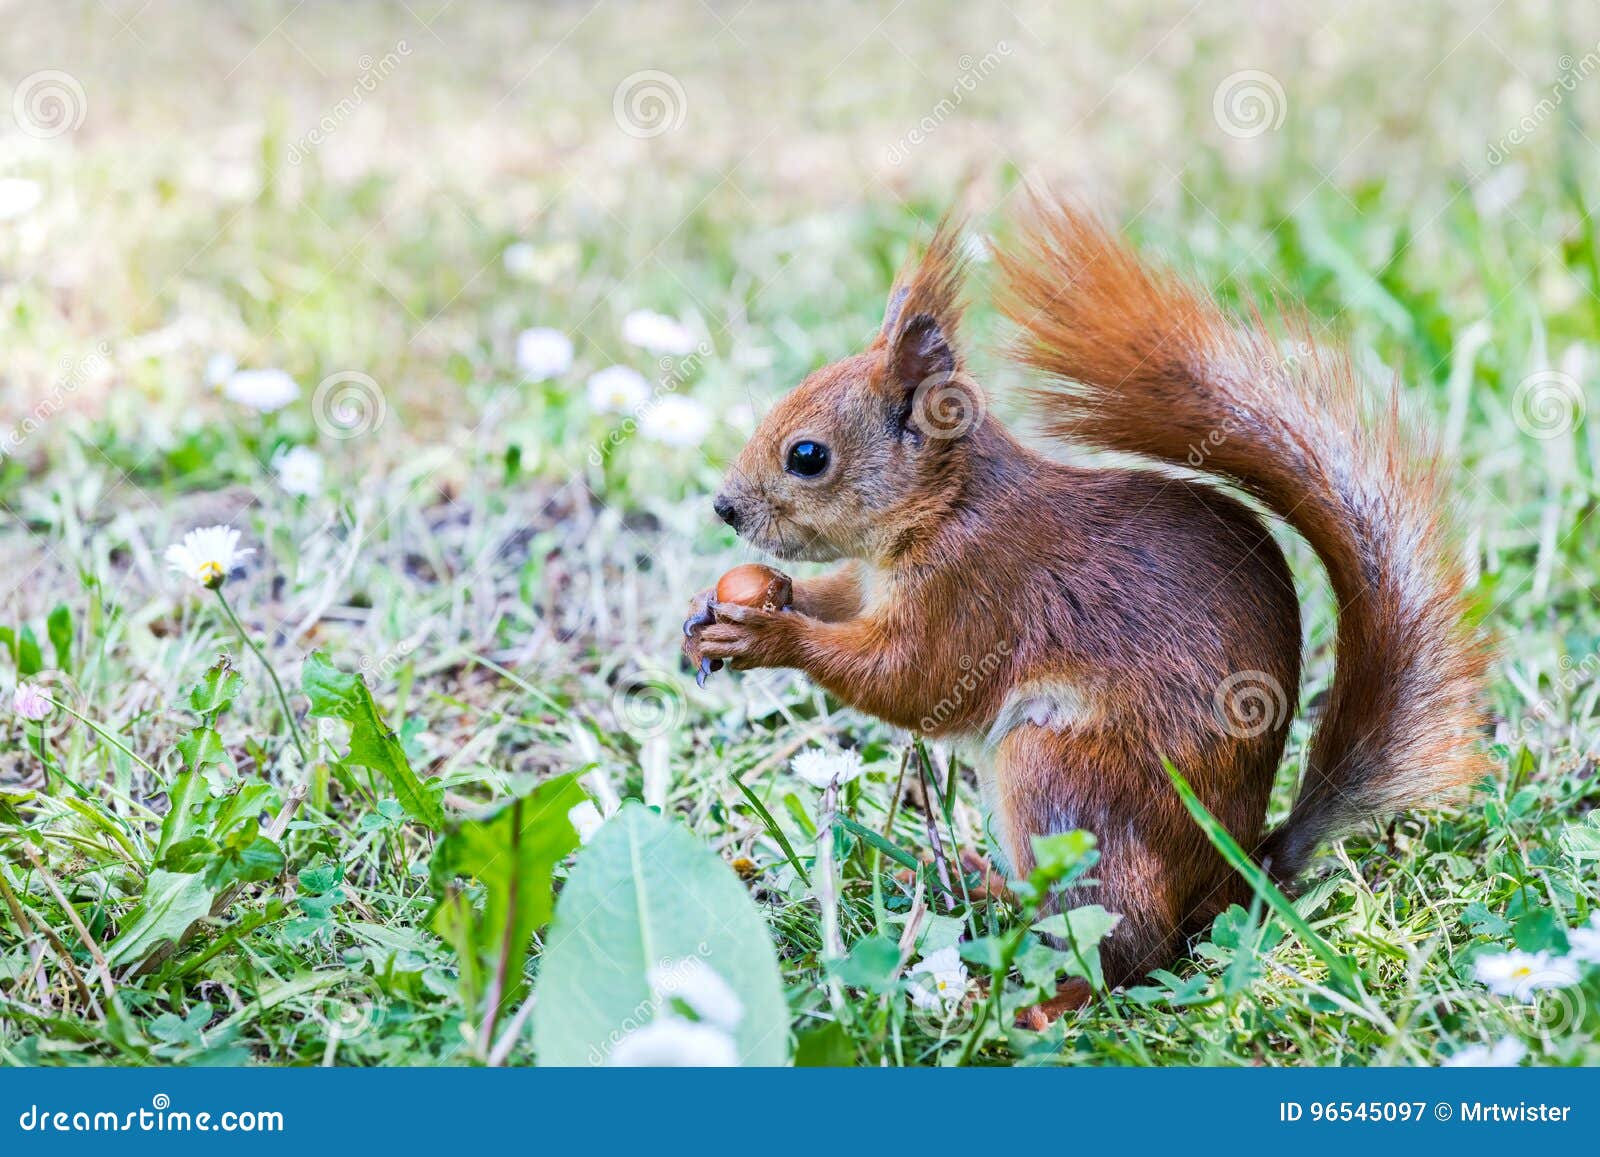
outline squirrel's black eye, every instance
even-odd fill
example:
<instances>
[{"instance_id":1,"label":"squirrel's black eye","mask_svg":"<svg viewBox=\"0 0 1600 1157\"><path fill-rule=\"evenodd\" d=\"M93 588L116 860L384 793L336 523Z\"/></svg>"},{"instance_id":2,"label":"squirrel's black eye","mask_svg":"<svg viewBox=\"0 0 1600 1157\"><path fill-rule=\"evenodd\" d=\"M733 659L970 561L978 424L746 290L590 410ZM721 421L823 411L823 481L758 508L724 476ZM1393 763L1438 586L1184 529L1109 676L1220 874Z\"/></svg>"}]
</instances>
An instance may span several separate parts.
<instances>
[{"instance_id":1,"label":"squirrel's black eye","mask_svg":"<svg viewBox=\"0 0 1600 1157\"><path fill-rule=\"evenodd\" d=\"M826 469L830 457L828 449L820 443L814 441L807 440L796 443L788 452L786 463L786 470L793 474L804 477L815 477Z\"/></svg>"}]
</instances>

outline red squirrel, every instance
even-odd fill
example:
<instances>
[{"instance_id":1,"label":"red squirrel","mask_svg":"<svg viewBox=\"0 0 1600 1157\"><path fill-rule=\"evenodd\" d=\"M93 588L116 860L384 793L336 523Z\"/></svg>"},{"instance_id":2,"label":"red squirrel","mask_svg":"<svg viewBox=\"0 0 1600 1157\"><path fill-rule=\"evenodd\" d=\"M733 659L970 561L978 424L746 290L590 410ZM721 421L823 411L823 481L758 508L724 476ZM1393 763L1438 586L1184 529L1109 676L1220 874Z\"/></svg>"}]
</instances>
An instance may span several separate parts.
<instances>
[{"instance_id":1,"label":"red squirrel","mask_svg":"<svg viewBox=\"0 0 1600 1157\"><path fill-rule=\"evenodd\" d=\"M1186 811L1161 765L1169 759L1231 835L1280 881L1291 883L1320 844L1369 816L1387 814L1482 777L1488 765L1478 741L1489 646L1467 619L1464 570L1448 533L1438 459L1403 427L1396 402L1376 407L1364 399L1347 356L1316 349L1300 324L1298 353L1285 355L1256 312L1241 321L1171 274L1152 270L1092 216L1070 204L1036 199L996 257L999 311L1018 329L1015 357L1034 372L1027 396L1046 433L1081 447L1138 455L1154 468L1069 466L1028 449L988 412L983 390L964 372L959 330L965 254L959 225L948 218L892 291L882 328L866 351L815 371L774 406L739 455L714 503L716 513L754 546L785 560L850 561L826 576L793 580L791 609L767 610L695 596L683 646L690 661L799 670L845 703L897 726L953 742L973 764L1007 871L1022 876L1032 868L1031 836L1085 828L1099 839L1097 880L1063 903L1097 902L1123 917L1101 950L1107 983L1125 984L1170 961L1221 909L1250 895ZM1291 571L1261 515L1212 480L1249 495L1309 542L1329 574L1338 609L1335 673L1291 815L1268 833L1264 820L1297 697L1303 639Z\"/></svg>"}]
</instances>

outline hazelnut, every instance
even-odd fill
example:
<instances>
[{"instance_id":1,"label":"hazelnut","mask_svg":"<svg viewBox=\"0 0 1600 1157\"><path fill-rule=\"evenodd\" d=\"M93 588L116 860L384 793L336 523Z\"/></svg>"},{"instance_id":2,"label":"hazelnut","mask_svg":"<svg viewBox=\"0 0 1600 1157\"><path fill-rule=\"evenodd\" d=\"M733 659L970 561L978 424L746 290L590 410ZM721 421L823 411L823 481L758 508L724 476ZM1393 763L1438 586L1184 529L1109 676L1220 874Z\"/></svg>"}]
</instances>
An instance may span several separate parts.
<instances>
[{"instance_id":1,"label":"hazelnut","mask_svg":"<svg viewBox=\"0 0 1600 1157\"><path fill-rule=\"evenodd\" d=\"M789 577L769 567L757 564L744 564L728 571L717 581L715 600L770 611L777 611L788 607L792 600L792 583Z\"/></svg>"}]
</instances>

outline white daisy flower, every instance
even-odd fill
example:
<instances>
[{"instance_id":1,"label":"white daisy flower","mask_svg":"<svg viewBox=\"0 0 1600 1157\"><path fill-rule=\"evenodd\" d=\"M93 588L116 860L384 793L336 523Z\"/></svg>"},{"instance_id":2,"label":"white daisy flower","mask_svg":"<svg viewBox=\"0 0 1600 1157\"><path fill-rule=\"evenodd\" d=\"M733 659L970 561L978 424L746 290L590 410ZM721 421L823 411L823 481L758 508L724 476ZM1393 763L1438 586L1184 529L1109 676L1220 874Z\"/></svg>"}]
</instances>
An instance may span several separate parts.
<instances>
[{"instance_id":1,"label":"white daisy flower","mask_svg":"<svg viewBox=\"0 0 1600 1157\"><path fill-rule=\"evenodd\" d=\"M589 800L585 800L569 810L568 819L578 834L580 844L587 844L605 822L605 818L601 813L595 803Z\"/></svg>"},{"instance_id":2,"label":"white daisy flower","mask_svg":"<svg viewBox=\"0 0 1600 1157\"><path fill-rule=\"evenodd\" d=\"M658 1017L650 1023L628 1034L614 1047L607 1064L618 1067L736 1067L739 1063L739 1052L734 1038L725 1031L710 1024L692 1022L683 1018L668 1015Z\"/></svg>"},{"instance_id":3,"label":"white daisy flower","mask_svg":"<svg viewBox=\"0 0 1600 1157\"><path fill-rule=\"evenodd\" d=\"M587 383L587 395L590 408L598 412L631 413L640 407L649 398L649 386L643 375L629 367L614 364L591 375Z\"/></svg>"},{"instance_id":4,"label":"white daisy flower","mask_svg":"<svg viewBox=\"0 0 1600 1157\"><path fill-rule=\"evenodd\" d=\"M1497 995L1509 995L1520 1001L1530 1001L1533 993L1540 989L1566 987L1579 981L1578 963L1568 958L1558 958L1546 951L1534 953L1514 950L1506 953L1479 957L1475 965L1475 978Z\"/></svg>"},{"instance_id":5,"label":"white daisy flower","mask_svg":"<svg viewBox=\"0 0 1600 1157\"><path fill-rule=\"evenodd\" d=\"M43 188L39 183L30 179L14 177L0 178L0 221L6 221L18 218L31 211L40 204L43 198Z\"/></svg>"},{"instance_id":6,"label":"white daisy flower","mask_svg":"<svg viewBox=\"0 0 1600 1157\"><path fill-rule=\"evenodd\" d=\"M1473 1045L1460 1049L1441 1062L1443 1067L1516 1067L1528 1052L1526 1046L1514 1038L1508 1037L1492 1045Z\"/></svg>"},{"instance_id":7,"label":"white daisy flower","mask_svg":"<svg viewBox=\"0 0 1600 1157\"><path fill-rule=\"evenodd\" d=\"M956 946L950 946L927 955L908 970L908 976L913 978L909 992L913 1004L922 1009L951 1008L965 996L968 984L968 973Z\"/></svg>"},{"instance_id":8,"label":"white daisy flower","mask_svg":"<svg viewBox=\"0 0 1600 1157\"><path fill-rule=\"evenodd\" d=\"M625 316L622 328L623 339L630 344L656 353L685 356L696 348L696 341L691 331L676 319L648 310L635 310Z\"/></svg>"},{"instance_id":9,"label":"white daisy flower","mask_svg":"<svg viewBox=\"0 0 1600 1157\"><path fill-rule=\"evenodd\" d=\"M20 683L15 687L12 704L14 712L23 719L34 721L43 720L52 712L53 706L43 693L31 683Z\"/></svg>"},{"instance_id":10,"label":"white daisy flower","mask_svg":"<svg viewBox=\"0 0 1600 1157\"><path fill-rule=\"evenodd\" d=\"M828 751L822 748L812 748L795 756L791 761L791 770L809 785L819 789L826 789L831 783L847 784L862 774L863 766L861 755L853 750Z\"/></svg>"},{"instance_id":11,"label":"white daisy flower","mask_svg":"<svg viewBox=\"0 0 1600 1157\"><path fill-rule=\"evenodd\" d=\"M744 1010L740 998L722 977L699 957L686 957L651 968L648 975L650 986L657 999L663 1003L675 1000L681 1001L693 1011L702 1023L709 1023L728 1032L734 1031L742 1019Z\"/></svg>"},{"instance_id":12,"label":"white daisy flower","mask_svg":"<svg viewBox=\"0 0 1600 1157\"><path fill-rule=\"evenodd\" d=\"M252 549L238 549L239 531L224 525L189 530L182 542L168 547L165 557L170 566L206 588L214 590L220 588L232 571L244 557L252 553Z\"/></svg>"},{"instance_id":13,"label":"white daisy flower","mask_svg":"<svg viewBox=\"0 0 1600 1157\"><path fill-rule=\"evenodd\" d=\"M1585 963L1600 964L1600 912L1591 917L1590 924L1568 931L1569 958Z\"/></svg>"},{"instance_id":14,"label":"white daisy flower","mask_svg":"<svg viewBox=\"0 0 1600 1157\"><path fill-rule=\"evenodd\" d=\"M220 388L226 380L232 376L237 369L237 361L231 354L224 352L215 352L208 357L204 370L204 379L208 385Z\"/></svg>"},{"instance_id":15,"label":"white daisy flower","mask_svg":"<svg viewBox=\"0 0 1600 1157\"><path fill-rule=\"evenodd\" d=\"M551 328L538 327L524 330L517 336L515 360L527 380L537 382L550 379L566 372L573 362L574 350L572 341L564 333Z\"/></svg>"},{"instance_id":16,"label":"white daisy flower","mask_svg":"<svg viewBox=\"0 0 1600 1157\"><path fill-rule=\"evenodd\" d=\"M638 416L641 433L651 440L678 447L695 447L701 443L709 431L712 423L711 415L705 406L690 398L669 394L657 400L654 405L641 409Z\"/></svg>"},{"instance_id":17,"label":"white daisy flower","mask_svg":"<svg viewBox=\"0 0 1600 1157\"><path fill-rule=\"evenodd\" d=\"M321 457L313 450L305 446L294 446L278 454L273 464L280 485L287 494L298 496L311 496L320 492L323 478L323 463Z\"/></svg>"},{"instance_id":18,"label":"white daisy flower","mask_svg":"<svg viewBox=\"0 0 1600 1157\"><path fill-rule=\"evenodd\" d=\"M300 396L300 388L291 376L279 368L236 371L224 380L221 387L223 395L231 401L250 407L264 413L276 411L293 402Z\"/></svg>"}]
</instances>

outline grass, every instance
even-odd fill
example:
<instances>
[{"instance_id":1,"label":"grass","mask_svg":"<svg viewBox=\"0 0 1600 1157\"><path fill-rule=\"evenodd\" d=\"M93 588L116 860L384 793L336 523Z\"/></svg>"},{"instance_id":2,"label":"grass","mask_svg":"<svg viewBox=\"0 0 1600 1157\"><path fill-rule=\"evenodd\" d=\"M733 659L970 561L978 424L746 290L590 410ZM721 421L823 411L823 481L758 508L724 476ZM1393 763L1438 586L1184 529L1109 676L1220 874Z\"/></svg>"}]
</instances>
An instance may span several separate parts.
<instances>
[{"instance_id":1,"label":"grass","mask_svg":"<svg viewBox=\"0 0 1600 1157\"><path fill-rule=\"evenodd\" d=\"M5 39L0 76L64 70L82 87L82 124L53 138L0 133L0 175L38 182L42 202L0 226L0 397L14 434L0 459L0 687L27 679L60 705L43 726L0 720L0 1058L7 1063L455 1064L538 1060L520 1000L485 1034L485 995L472 976L499 895L484 875L429 873L463 818L573 773L596 799L643 798L739 872L770 936L800 1057L868 1064L1427 1064L1510 1037L1538 1064L1597 1064L1597 977L1516 1000L1478 983L1473 962L1511 949L1560 951L1597 906L1597 614L1595 344L1600 338L1600 252L1593 233L1600 81L1560 85L1600 37L1498 11L1422 10L1400 28L1376 3L1292 9L1271 29L1163 3L1129 15L1037 10L788 14L613 5L530 16L511 6L291 10L270 5L149 16L64 6ZM958 194L996 229L1022 175L1083 185L1137 238L1235 299L1298 301L1382 383L1392 378L1453 457L1481 617L1503 644L1493 686L1495 775L1465 800L1360 831L1319 858L1290 925L1266 902L1227 915L1181 964L1036 1034L1010 1028L1010 1011L1082 963L1033 954L1026 914L944 898L924 871L921 954L966 933L968 970L1006 979L950 1008L916 1009L894 972L917 895L897 857L986 844L970 776L904 774L907 737L847 710L789 674L719 675L700 691L675 661L683 603L741 555L706 501L755 414L811 367L859 347L903 251ZM585 402L585 376L616 362L707 406L714 420L699 446L668 446ZM311 751L303 762L272 683L217 599L164 567L163 550L193 526L236 526L253 552L224 588L245 632L282 679ZM845 833L818 869L820 798L788 766L797 752L841 744L861 752L867 773L839 793ZM647 139L620 131L611 104L619 79L644 68L670 72L683 91L683 125ZM1212 114L1219 83L1249 68L1279 83L1284 123L1253 137L1229 137ZM205 380L215 353L293 374L302 397L272 415L226 401ZM1309 707L1331 672L1332 607L1312 559L1287 541L1304 582ZM372 690L372 752L350 755L362 693L347 686L318 707L301 689L314 650ZM643 307L683 320L702 349L664 359L621 340L623 316ZM574 336L572 369L530 384L513 360L516 333L537 324ZM318 450L326 476L311 496L286 494L272 464L294 444ZM979 369L1011 416L993 316L978 308ZM549 828L556 899L598 843L571 857ZM1297 721L1274 808L1286 811L1307 733ZM525 964L535 1000L552 930L540 928ZM352 108L339 105L389 55L395 64ZM1490 150L1527 115L1537 123L1494 164ZM895 164L888 156L926 117L934 127Z\"/></svg>"}]
</instances>

